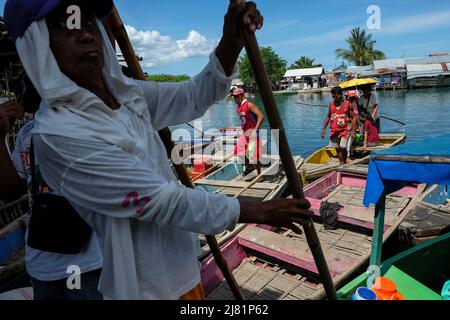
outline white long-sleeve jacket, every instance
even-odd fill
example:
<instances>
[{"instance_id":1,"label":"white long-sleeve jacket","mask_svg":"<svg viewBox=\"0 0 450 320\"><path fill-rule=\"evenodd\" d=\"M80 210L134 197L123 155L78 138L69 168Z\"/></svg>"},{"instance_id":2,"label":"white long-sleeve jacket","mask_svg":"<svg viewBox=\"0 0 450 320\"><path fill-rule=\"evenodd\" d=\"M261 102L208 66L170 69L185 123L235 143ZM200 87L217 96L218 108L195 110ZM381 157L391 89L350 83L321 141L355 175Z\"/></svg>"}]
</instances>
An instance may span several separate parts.
<instances>
[{"instance_id":1,"label":"white long-sleeve jacket","mask_svg":"<svg viewBox=\"0 0 450 320\"><path fill-rule=\"evenodd\" d=\"M156 130L185 122L202 116L211 105L225 96L235 73L228 78L214 52L210 56L210 62L201 73L188 82L172 84L135 81L123 76L109 41L104 41L105 64L104 72L107 85L121 106L118 110L112 110L90 92L77 86L61 72L49 47L48 31L44 20L32 24L23 37L17 40L16 45L26 70L43 100L36 119L33 135L36 153L42 175L49 186L67 199L96 232L103 252L103 268L99 288L106 299L176 299L196 286L201 281L197 257L199 245L197 233L214 234L234 227L238 221L240 208L237 200L199 190L188 189L180 186L169 165L164 147ZM104 29L100 26L104 39L107 39Z\"/></svg>"}]
</instances>

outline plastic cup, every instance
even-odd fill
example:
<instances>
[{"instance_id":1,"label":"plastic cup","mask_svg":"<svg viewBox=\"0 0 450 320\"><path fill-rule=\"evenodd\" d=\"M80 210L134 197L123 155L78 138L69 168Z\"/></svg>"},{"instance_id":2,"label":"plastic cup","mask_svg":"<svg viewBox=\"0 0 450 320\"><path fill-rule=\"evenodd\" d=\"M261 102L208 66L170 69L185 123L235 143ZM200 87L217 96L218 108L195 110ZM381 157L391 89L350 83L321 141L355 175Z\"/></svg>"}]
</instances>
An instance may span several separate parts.
<instances>
[{"instance_id":1,"label":"plastic cup","mask_svg":"<svg viewBox=\"0 0 450 320\"><path fill-rule=\"evenodd\" d=\"M366 287L360 287L358 288L357 288L354 295L352 296L352 300L377 300L377 296L374 291Z\"/></svg>"}]
</instances>

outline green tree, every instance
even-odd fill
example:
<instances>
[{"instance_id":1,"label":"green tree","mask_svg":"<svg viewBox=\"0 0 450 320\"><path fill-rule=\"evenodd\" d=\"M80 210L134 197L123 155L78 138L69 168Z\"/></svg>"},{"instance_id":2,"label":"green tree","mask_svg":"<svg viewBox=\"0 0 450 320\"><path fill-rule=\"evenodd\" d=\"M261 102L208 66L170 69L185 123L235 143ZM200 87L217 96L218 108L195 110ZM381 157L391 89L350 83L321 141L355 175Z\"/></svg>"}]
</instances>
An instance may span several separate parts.
<instances>
[{"instance_id":1,"label":"green tree","mask_svg":"<svg viewBox=\"0 0 450 320\"><path fill-rule=\"evenodd\" d=\"M270 47L262 47L261 50L263 61L266 67L269 78L272 84L282 79L286 71L287 67L287 62L278 56L278 54ZM239 78L243 81L245 85L254 84L256 83L251 67L247 54L243 55L245 56L241 56L238 62L239 70Z\"/></svg>"},{"instance_id":2,"label":"green tree","mask_svg":"<svg viewBox=\"0 0 450 320\"><path fill-rule=\"evenodd\" d=\"M152 75L148 75L146 78L150 81L161 82L180 82L189 80L190 78L189 76L185 74L179 75L156 74Z\"/></svg>"},{"instance_id":3,"label":"green tree","mask_svg":"<svg viewBox=\"0 0 450 320\"><path fill-rule=\"evenodd\" d=\"M341 58L353 63L358 66L368 65L372 64L374 60L378 60L385 59L385 54L381 51L375 49L376 40L372 40L372 34L367 34L365 30L361 30L359 27L351 30L351 34L347 41L350 47L349 49L337 49L335 52L337 58Z\"/></svg>"},{"instance_id":4,"label":"green tree","mask_svg":"<svg viewBox=\"0 0 450 320\"><path fill-rule=\"evenodd\" d=\"M290 69L298 69L309 68L322 67L322 64L314 64L315 60L305 56L301 56L299 60L295 61L289 68Z\"/></svg>"}]
</instances>

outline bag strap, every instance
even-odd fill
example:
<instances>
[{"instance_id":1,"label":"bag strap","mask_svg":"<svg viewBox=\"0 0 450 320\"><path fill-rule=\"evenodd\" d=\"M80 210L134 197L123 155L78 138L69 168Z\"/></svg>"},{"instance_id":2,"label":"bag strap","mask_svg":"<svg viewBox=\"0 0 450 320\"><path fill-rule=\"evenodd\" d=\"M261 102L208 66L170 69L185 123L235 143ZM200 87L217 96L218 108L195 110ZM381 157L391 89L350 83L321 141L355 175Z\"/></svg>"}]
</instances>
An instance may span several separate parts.
<instances>
[{"instance_id":1,"label":"bag strap","mask_svg":"<svg viewBox=\"0 0 450 320\"><path fill-rule=\"evenodd\" d=\"M30 155L31 175L32 189L31 191L33 199L36 199L36 195L38 194L38 186L36 180L36 170L35 159L34 146L32 136L30 139Z\"/></svg>"},{"instance_id":2,"label":"bag strap","mask_svg":"<svg viewBox=\"0 0 450 320\"><path fill-rule=\"evenodd\" d=\"M369 93L369 96L367 100L366 110L369 110L368 107L370 103L370 98L371 100L372 93Z\"/></svg>"}]
</instances>

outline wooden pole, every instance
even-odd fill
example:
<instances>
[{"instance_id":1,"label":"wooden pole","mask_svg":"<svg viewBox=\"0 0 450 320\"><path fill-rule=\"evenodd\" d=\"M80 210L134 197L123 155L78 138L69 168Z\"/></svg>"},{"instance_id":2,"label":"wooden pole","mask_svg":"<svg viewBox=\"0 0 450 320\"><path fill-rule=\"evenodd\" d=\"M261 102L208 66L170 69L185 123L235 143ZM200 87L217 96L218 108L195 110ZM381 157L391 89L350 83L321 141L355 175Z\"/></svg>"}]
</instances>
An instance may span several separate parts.
<instances>
[{"instance_id":1,"label":"wooden pole","mask_svg":"<svg viewBox=\"0 0 450 320\"><path fill-rule=\"evenodd\" d=\"M405 123L392 118L386 116L380 115L379 117L384 119L392 121L400 124L404 126L406 125Z\"/></svg>"},{"instance_id":2,"label":"wooden pole","mask_svg":"<svg viewBox=\"0 0 450 320\"><path fill-rule=\"evenodd\" d=\"M243 37L246 49L265 109L270 124L271 130L279 130L279 141L277 141L277 145L282 163L293 194L293 197L297 199L304 199L303 189L302 184L293 159L284 128L275 100L272 89L262 57L256 37L245 28L241 28L241 32ZM329 299L332 300L337 300L336 290L331 277L313 222L311 217L305 217L302 224L308 244L310 248L320 275L322 283Z\"/></svg>"},{"instance_id":3,"label":"wooden pole","mask_svg":"<svg viewBox=\"0 0 450 320\"><path fill-rule=\"evenodd\" d=\"M106 19L110 29L115 37L130 70L136 79L141 80L145 80L145 76L132 46L125 28L116 8L114 7L112 12ZM227 263L222 254L216 239L215 236L206 236L206 239L218 266L222 272L230 287L237 301L238 300L244 300L242 293L240 291L236 281L229 269ZM171 137L171 132L169 128L165 128L159 131L159 134L165 146L168 156L170 156L174 147L174 144ZM174 164L175 169L181 182L187 187L194 188L194 186L183 164L177 165Z\"/></svg>"}]
</instances>

